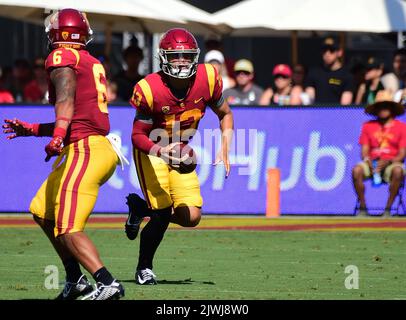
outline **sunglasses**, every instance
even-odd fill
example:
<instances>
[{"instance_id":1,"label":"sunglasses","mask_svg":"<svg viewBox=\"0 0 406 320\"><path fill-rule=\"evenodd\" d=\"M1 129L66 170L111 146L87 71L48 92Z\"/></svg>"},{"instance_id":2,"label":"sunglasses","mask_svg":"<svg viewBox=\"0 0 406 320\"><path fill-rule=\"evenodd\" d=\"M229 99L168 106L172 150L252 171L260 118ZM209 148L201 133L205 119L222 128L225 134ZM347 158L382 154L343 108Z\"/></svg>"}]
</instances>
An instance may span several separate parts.
<instances>
[{"instance_id":1,"label":"sunglasses","mask_svg":"<svg viewBox=\"0 0 406 320\"><path fill-rule=\"evenodd\" d=\"M278 74L274 75L275 80L276 79L281 78L286 79L291 78L289 76L280 74Z\"/></svg>"},{"instance_id":2,"label":"sunglasses","mask_svg":"<svg viewBox=\"0 0 406 320\"><path fill-rule=\"evenodd\" d=\"M328 52L333 53L337 52L339 50L331 47L326 47L328 48L322 48L322 52L323 54L328 51Z\"/></svg>"},{"instance_id":3,"label":"sunglasses","mask_svg":"<svg viewBox=\"0 0 406 320\"><path fill-rule=\"evenodd\" d=\"M243 70L239 71L235 71L235 74L238 75L242 74L247 76L251 74L251 73L247 71L241 71Z\"/></svg>"}]
</instances>

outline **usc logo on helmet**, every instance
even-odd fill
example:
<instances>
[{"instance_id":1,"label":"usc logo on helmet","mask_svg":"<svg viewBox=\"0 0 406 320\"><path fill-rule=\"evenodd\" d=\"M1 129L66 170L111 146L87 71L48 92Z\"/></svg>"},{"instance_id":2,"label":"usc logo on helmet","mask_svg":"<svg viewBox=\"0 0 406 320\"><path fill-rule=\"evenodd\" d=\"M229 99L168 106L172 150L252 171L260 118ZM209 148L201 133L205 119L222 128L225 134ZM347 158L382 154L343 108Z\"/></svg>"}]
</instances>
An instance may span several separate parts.
<instances>
[{"instance_id":1,"label":"usc logo on helmet","mask_svg":"<svg viewBox=\"0 0 406 320\"><path fill-rule=\"evenodd\" d=\"M69 32L62 32L61 35L62 33L62 37L64 40L68 40L67 39L69 36Z\"/></svg>"},{"instance_id":2,"label":"usc logo on helmet","mask_svg":"<svg viewBox=\"0 0 406 320\"><path fill-rule=\"evenodd\" d=\"M52 49L60 47L69 47L78 49L84 48L92 39L93 32L90 26L85 14L75 9L63 9L56 12L47 17L45 21L45 31Z\"/></svg>"}]
</instances>

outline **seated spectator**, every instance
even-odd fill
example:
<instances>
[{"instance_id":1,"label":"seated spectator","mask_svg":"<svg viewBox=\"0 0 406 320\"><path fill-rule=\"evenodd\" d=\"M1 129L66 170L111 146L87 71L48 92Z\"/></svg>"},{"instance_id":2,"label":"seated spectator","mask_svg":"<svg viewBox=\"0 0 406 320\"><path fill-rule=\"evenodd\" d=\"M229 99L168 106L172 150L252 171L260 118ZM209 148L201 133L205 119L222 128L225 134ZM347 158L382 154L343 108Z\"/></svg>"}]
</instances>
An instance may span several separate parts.
<instances>
[{"instance_id":1,"label":"seated spectator","mask_svg":"<svg viewBox=\"0 0 406 320\"><path fill-rule=\"evenodd\" d=\"M216 69L218 73L222 76L223 84L223 91L227 90L226 89L234 87L236 83L234 79L230 77L229 77L226 66L225 65L225 60L224 56L220 51L216 50L212 50L208 52L207 52L204 58L204 62L207 63L212 64Z\"/></svg>"},{"instance_id":2,"label":"seated spectator","mask_svg":"<svg viewBox=\"0 0 406 320\"><path fill-rule=\"evenodd\" d=\"M254 83L254 69L253 65L250 60L242 59L236 62L234 68L235 75L237 83L235 87L225 90L223 94L227 102L231 105L259 105L259 99L263 93L263 89Z\"/></svg>"},{"instance_id":3,"label":"seated spectator","mask_svg":"<svg viewBox=\"0 0 406 320\"><path fill-rule=\"evenodd\" d=\"M274 67L272 74L274 78L274 86L269 88L265 90L260 99L259 104L262 105L277 105L281 106L286 105L297 105L302 104L301 98L302 88L299 86L293 86L292 81L292 70L288 65L284 64L279 64Z\"/></svg>"},{"instance_id":4,"label":"seated spectator","mask_svg":"<svg viewBox=\"0 0 406 320\"><path fill-rule=\"evenodd\" d=\"M113 81L117 84L118 90L118 96L121 100L125 101L129 101L132 95L135 84L143 78L138 72L139 65L143 58L143 51L137 46L129 46L124 50L123 55L124 60L126 65L126 68L122 70L114 77Z\"/></svg>"},{"instance_id":5,"label":"seated spectator","mask_svg":"<svg viewBox=\"0 0 406 320\"><path fill-rule=\"evenodd\" d=\"M376 117L376 120L369 121L363 124L359 141L361 147L362 161L355 166L352 173L354 186L360 205L358 215L368 215L365 197L365 191L364 180L372 178L373 173L378 173L385 182L389 184L389 193L384 212L380 215L389 216L391 208L400 186L404 178L405 170L403 163L406 155L406 124L394 118L404 113L404 106L392 101L392 96L389 91L378 91L375 103L366 107L365 112ZM373 161L378 163L373 167Z\"/></svg>"},{"instance_id":6,"label":"seated spectator","mask_svg":"<svg viewBox=\"0 0 406 320\"><path fill-rule=\"evenodd\" d=\"M394 53L393 58L393 62L392 66L393 68L393 72L388 73L382 76L382 83L385 89L391 91L392 94L395 94L399 90L405 88L406 80L406 48L397 49Z\"/></svg>"},{"instance_id":7,"label":"seated spectator","mask_svg":"<svg viewBox=\"0 0 406 320\"><path fill-rule=\"evenodd\" d=\"M340 60L343 54L343 50L340 48L337 40L331 37L327 37L323 42L322 49L322 58L323 62L322 66L310 70L305 83L305 90L311 99L312 102L319 104L323 103L328 104L336 104L347 105L352 103L353 97L353 80L351 74L343 66Z\"/></svg>"},{"instance_id":8,"label":"seated spectator","mask_svg":"<svg viewBox=\"0 0 406 320\"><path fill-rule=\"evenodd\" d=\"M364 75L365 82L361 84L358 90L355 101L356 104L373 104L378 91L384 90L384 87L381 81L381 77L383 73L384 67L384 63L375 57L371 57L367 60L366 69L365 77Z\"/></svg>"},{"instance_id":9,"label":"seated spectator","mask_svg":"<svg viewBox=\"0 0 406 320\"><path fill-rule=\"evenodd\" d=\"M45 62L43 58L37 58L34 62L33 71L34 77L24 88L24 100L28 102L39 103L48 103L48 90L47 73L45 69Z\"/></svg>"}]
</instances>

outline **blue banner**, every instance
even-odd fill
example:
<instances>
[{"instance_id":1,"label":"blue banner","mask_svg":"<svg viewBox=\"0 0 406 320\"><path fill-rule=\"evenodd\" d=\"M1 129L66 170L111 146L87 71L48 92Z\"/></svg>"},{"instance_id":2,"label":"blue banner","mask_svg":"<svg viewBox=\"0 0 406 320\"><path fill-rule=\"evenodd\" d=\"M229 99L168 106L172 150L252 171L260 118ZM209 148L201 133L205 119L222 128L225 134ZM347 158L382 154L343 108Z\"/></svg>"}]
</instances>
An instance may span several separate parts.
<instances>
[{"instance_id":1,"label":"blue banner","mask_svg":"<svg viewBox=\"0 0 406 320\"><path fill-rule=\"evenodd\" d=\"M338 107L331 108L308 107L302 108L247 108L233 108L235 123L235 142L231 154L232 168L230 177L225 180L224 167L212 165L216 151L216 138L218 134L219 122L216 116L208 109L199 126L200 136L193 139L192 145L199 157L201 163L197 168L204 200L203 213L224 214L264 214L266 205L266 168L277 167L281 169L281 214L352 214L356 199L352 185L351 172L353 166L360 161L360 150L358 140L362 123L370 119L361 108ZM9 141L3 135L0 140L1 159L0 212L27 211L31 199L51 170L52 162L44 162L45 155L44 148L49 138L19 138ZM121 135L124 153L132 162L122 171L118 166L114 175L101 189L94 212L107 212L126 213L125 196L132 192L141 193L131 154L131 134L134 111L131 107L110 106L111 132ZM55 116L51 106L10 106L2 105L0 109L0 119L15 117L29 122L51 122ZM384 206L387 195L387 185L374 189L367 181L367 202L371 207Z\"/></svg>"}]
</instances>

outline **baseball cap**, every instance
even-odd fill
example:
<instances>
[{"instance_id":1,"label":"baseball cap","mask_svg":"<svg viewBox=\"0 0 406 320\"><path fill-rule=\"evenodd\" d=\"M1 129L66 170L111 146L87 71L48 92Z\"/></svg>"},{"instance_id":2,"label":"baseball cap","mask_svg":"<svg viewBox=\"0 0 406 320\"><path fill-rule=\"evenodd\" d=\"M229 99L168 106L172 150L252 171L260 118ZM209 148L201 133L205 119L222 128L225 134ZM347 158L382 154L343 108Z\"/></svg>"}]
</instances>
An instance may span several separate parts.
<instances>
[{"instance_id":1,"label":"baseball cap","mask_svg":"<svg viewBox=\"0 0 406 320\"><path fill-rule=\"evenodd\" d=\"M211 50L207 52L204 58L204 62L207 63L211 62L212 61L217 61L221 64L223 64L225 60L224 57L224 56L220 51L216 50Z\"/></svg>"},{"instance_id":2,"label":"baseball cap","mask_svg":"<svg viewBox=\"0 0 406 320\"><path fill-rule=\"evenodd\" d=\"M339 49L340 46L336 38L332 37L327 37L323 40L322 49L323 50L330 49L335 51Z\"/></svg>"},{"instance_id":3,"label":"baseball cap","mask_svg":"<svg viewBox=\"0 0 406 320\"><path fill-rule=\"evenodd\" d=\"M254 71L254 68L252 62L246 59L241 59L237 61L234 66L234 70L235 72L240 71L245 71L251 73L255 72Z\"/></svg>"},{"instance_id":4,"label":"baseball cap","mask_svg":"<svg viewBox=\"0 0 406 320\"><path fill-rule=\"evenodd\" d=\"M366 64L366 68L367 70L378 69L383 65L383 61L376 57L370 56L372 57L369 57Z\"/></svg>"},{"instance_id":5,"label":"baseball cap","mask_svg":"<svg viewBox=\"0 0 406 320\"><path fill-rule=\"evenodd\" d=\"M277 75L282 75L287 77L291 77L292 75L292 71L290 67L288 65L284 64L279 64L275 66L272 73L274 76Z\"/></svg>"}]
</instances>

